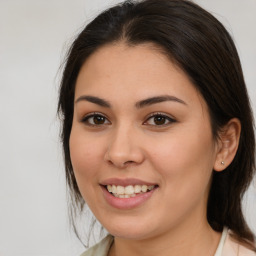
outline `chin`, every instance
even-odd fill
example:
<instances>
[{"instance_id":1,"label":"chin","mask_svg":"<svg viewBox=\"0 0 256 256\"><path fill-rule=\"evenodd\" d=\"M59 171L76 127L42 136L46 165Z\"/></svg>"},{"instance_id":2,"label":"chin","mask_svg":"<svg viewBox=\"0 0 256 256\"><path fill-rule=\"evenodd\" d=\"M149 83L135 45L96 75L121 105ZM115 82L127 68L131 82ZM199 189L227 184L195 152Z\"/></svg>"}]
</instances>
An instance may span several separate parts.
<instances>
[{"instance_id":1,"label":"chin","mask_svg":"<svg viewBox=\"0 0 256 256\"><path fill-rule=\"evenodd\" d=\"M148 227L151 227L151 223L147 223L138 225L139 222L135 223L131 223L125 222L127 223L122 223L120 224L116 223L112 225L109 223L103 227L105 227L105 228L112 236L124 239L140 240L149 238L154 233L152 229Z\"/></svg>"},{"instance_id":2,"label":"chin","mask_svg":"<svg viewBox=\"0 0 256 256\"><path fill-rule=\"evenodd\" d=\"M109 232L112 236L124 239L133 240L141 240L146 239L150 237L148 233L149 232L145 232L146 230L141 231L139 230L113 230L113 232Z\"/></svg>"}]
</instances>

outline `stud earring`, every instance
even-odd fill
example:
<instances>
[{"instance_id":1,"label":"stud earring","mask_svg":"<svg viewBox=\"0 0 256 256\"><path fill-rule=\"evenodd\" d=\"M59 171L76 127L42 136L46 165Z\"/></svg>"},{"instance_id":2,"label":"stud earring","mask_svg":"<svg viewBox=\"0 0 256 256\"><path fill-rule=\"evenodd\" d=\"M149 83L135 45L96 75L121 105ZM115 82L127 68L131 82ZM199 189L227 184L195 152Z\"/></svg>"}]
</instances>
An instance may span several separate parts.
<instances>
[{"instance_id":1,"label":"stud earring","mask_svg":"<svg viewBox=\"0 0 256 256\"><path fill-rule=\"evenodd\" d=\"M221 161L221 165L225 165L225 162L223 161Z\"/></svg>"}]
</instances>

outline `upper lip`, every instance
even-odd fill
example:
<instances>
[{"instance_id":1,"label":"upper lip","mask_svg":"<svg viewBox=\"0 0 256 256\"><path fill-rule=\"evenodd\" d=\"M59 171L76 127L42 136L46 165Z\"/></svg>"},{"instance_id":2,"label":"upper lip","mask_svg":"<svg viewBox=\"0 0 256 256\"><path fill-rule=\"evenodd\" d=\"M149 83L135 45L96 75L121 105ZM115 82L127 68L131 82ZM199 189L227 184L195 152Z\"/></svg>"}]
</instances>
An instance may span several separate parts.
<instances>
[{"instance_id":1,"label":"upper lip","mask_svg":"<svg viewBox=\"0 0 256 256\"><path fill-rule=\"evenodd\" d=\"M104 186L109 185L118 185L122 186L135 185L148 185L146 186L158 185L155 183L153 183L145 181L139 179L131 178L119 179L121 178L110 178L103 181L99 183Z\"/></svg>"}]
</instances>

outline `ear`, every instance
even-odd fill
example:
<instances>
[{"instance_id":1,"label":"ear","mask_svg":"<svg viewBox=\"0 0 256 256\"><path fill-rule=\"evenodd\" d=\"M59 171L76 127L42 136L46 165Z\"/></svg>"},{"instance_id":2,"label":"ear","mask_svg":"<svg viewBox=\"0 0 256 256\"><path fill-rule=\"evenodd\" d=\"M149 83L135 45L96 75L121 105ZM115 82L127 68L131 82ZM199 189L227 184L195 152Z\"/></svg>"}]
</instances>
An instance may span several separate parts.
<instances>
[{"instance_id":1,"label":"ear","mask_svg":"<svg viewBox=\"0 0 256 256\"><path fill-rule=\"evenodd\" d=\"M238 118L233 118L224 126L220 132L218 142L216 160L215 158L214 169L216 171L222 171L228 167L226 166L229 166L233 160L236 154L239 144L240 135L241 131L241 124Z\"/></svg>"}]
</instances>

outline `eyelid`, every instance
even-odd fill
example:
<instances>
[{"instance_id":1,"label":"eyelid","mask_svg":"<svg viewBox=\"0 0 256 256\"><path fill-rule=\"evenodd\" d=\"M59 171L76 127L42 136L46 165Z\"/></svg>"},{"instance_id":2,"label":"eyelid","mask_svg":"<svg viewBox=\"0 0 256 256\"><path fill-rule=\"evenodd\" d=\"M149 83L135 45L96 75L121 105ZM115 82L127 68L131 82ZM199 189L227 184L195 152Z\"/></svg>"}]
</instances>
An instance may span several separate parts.
<instances>
[{"instance_id":1,"label":"eyelid","mask_svg":"<svg viewBox=\"0 0 256 256\"><path fill-rule=\"evenodd\" d=\"M143 125L155 126L159 128L163 127L168 126L173 123L178 121L174 118L174 117L168 114L161 112L153 112L146 117L146 121L143 122ZM108 117L104 114L100 112L92 112L85 115L81 118L80 122L84 123L89 126L98 126L98 127L111 124ZM147 123L150 118L157 117L155 116L160 116L167 119L168 121L168 123L166 124L156 125L158 124L152 125L154 124L147 124ZM92 124L88 122L88 119L95 116L100 116L105 118L107 122L108 123L98 124Z\"/></svg>"},{"instance_id":2,"label":"eyelid","mask_svg":"<svg viewBox=\"0 0 256 256\"><path fill-rule=\"evenodd\" d=\"M80 122L85 123L87 124L85 125L92 126L102 126L107 124L96 125L98 124L91 124L87 122L88 119L95 116L101 116L105 118L108 122L107 125L111 123L112 122L110 122L108 117L102 113L98 112L92 112L87 114L81 118Z\"/></svg>"},{"instance_id":3,"label":"eyelid","mask_svg":"<svg viewBox=\"0 0 256 256\"><path fill-rule=\"evenodd\" d=\"M172 116L168 114L161 112L154 112L152 113L146 117L146 121L143 124L147 125L146 124L146 123L149 119L153 117L160 116L166 118L169 122L167 124L159 125L149 125L151 126L162 127L167 126L175 122L177 122L177 120Z\"/></svg>"}]
</instances>

